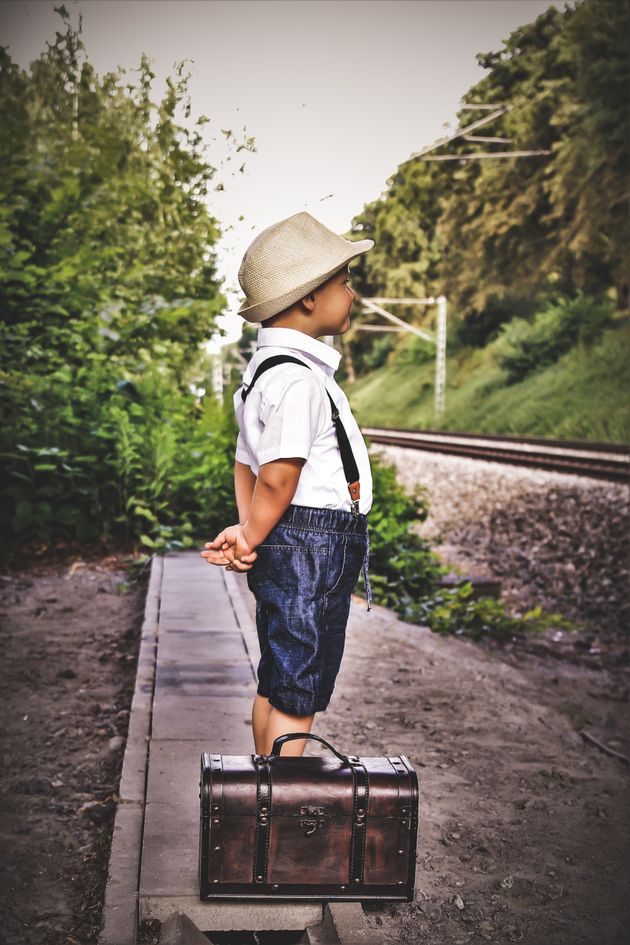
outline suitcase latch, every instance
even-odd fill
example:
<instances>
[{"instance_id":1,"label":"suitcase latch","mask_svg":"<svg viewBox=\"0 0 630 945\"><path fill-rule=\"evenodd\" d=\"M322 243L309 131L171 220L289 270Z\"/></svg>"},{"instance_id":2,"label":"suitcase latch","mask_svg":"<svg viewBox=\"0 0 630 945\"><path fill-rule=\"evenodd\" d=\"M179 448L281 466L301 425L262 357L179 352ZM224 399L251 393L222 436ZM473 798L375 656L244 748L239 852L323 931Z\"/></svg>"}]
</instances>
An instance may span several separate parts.
<instances>
[{"instance_id":1,"label":"suitcase latch","mask_svg":"<svg viewBox=\"0 0 630 945\"><path fill-rule=\"evenodd\" d=\"M306 805L300 807L300 812L301 818L298 825L305 828L305 835L308 836L314 833L316 829L325 826L326 814L325 807L319 806Z\"/></svg>"}]
</instances>

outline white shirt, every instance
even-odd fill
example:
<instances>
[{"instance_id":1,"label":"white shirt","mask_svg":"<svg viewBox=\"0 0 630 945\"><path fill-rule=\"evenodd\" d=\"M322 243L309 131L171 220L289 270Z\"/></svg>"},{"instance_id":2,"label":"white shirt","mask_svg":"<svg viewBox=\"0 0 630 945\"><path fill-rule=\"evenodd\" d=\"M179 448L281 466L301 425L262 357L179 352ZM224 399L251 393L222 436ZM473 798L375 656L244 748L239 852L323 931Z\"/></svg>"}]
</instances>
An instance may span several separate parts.
<instances>
[{"instance_id":1,"label":"white shirt","mask_svg":"<svg viewBox=\"0 0 630 945\"><path fill-rule=\"evenodd\" d=\"M342 355L329 345L293 328L283 327L259 328L257 349L248 364L243 376L243 383L247 388L260 362L274 355L289 354L306 362L309 367L288 363L269 369L260 376L244 403L239 388L234 395L234 407L239 428L235 456L236 460L250 466L257 476L260 465L279 458L301 457L306 458L292 503L305 506L351 510L352 504L344 472L327 390L338 409L359 470L360 486L359 512L367 514L372 504L372 476L367 448L346 396L333 378Z\"/></svg>"}]
</instances>

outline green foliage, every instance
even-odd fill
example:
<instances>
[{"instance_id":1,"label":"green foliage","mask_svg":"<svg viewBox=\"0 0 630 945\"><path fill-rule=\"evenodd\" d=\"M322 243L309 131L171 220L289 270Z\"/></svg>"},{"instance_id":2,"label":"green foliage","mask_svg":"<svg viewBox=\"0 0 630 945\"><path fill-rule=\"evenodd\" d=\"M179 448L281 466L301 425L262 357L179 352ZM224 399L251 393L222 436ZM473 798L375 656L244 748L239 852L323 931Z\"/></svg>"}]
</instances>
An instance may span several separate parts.
<instances>
[{"instance_id":1,"label":"green foliage","mask_svg":"<svg viewBox=\"0 0 630 945\"><path fill-rule=\"evenodd\" d=\"M430 342L413 333L411 336L407 336L402 342L397 345L387 363L394 365L409 365L434 364L436 355L435 352L435 346Z\"/></svg>"},{"instance_id":2,"label":"green foliage","mask_svg":"<svg viewBox=\"0 0 630 945\"><path fill-rule=\"evenodd\" d=\"M545 612L538 606L521 615L509 615L502 601L491 597L471 598L473 591L472 583L467 581L455 589L442 589L431 597L413 604L404 619L427 624L433 631L443 635L452 634L469 637L476 640L487 638L504 643L528 633L541 633L549 629L575 630L574 624L559 614Z\"/></svg>"},{"instance_id":3,"label":"green foliage","mask_svg":"<svg viewBox=\"0 0 630 945\"><path fill-rule=\"evenodd\" d=\"M353 284L360 295L375 294L366 290L379 288L379 294L393 297L428 295L438 273L440 248L435 239L435 227L440 211L441 190L437 184L440 172L435 166L421 162L411 162L404 172L399 171L389 179L387 197L366 206L363 212L353 220L351 233L347 236L373 239L376 246L368 253L354 261L352 270Z\"/></svg>"},{"instance_id":4,"label":"green foliage","mask_svg":"<svg viewBox=\"0 0 630 945\"><path fill-rule=\"evenodd\" d=\"M15 453L2 453L2 460L5 465L7 483L3 490L3 518L10 534L17 537L27 535L47 543L54 534L70 536L80 541L96 541L99 536L102 509L94 475L95 456L71 456L69 451L54 447L30 447L18 442Z\"/></svg>"},{"instance_id":5,"label":"green foliage","mask_svg":"<svg viewBox=\"0 0 630 945\"><path fill-rule=\"evenodd\" d=\"M370 547L370 564L375 574L371 579L375 600L388 607L404 609L417 597L430 593L443 571L438 558L431 550L428 542L411 530L411 526L426 519L428 514L428 503L425 490L418 486L410 495L398 484L394 466L377 455L371 455L373 483L373 503L369 515Z\"/></svg>"},{"instance_id":6,"label":"green foliage","mask_svg":"<svg viewBox=\"0 0 630 945\"><path fill-rule=\"evenodd\" d=\"M436 428L453 431L562 438L627 443L630 439L630 375L628 371L628 353L630 349L630 320L616 312L612 326L604 329L600 339L590 344L579 342L552 364L527 375L519 382L508 384L506 371L499 366L498 339L483 348L451 349L450 340L447 349L445 413L437 419L434 412L434 364L388 364L345 387L360 425L419 429Z\"/></svg>"},{"instance_id":7,"label":"green foliage","mask_svg":"<svg viewBox=\"0 0 630 945\"><path fill-rule=\"evenodd\" d=\"M533 372L555 363L561 355L569 351L574 344L591 345L599 340L604 330L612 324L613 310L610 303L599 301L579 293L575 299L561 299L549 304L538 313L532 322L522 319L514 319L505 326L494 349L500 366L506 370L509 384L518 382Z\"/></svg>"},{"instance_id":8,"label":"green foliage","mask_svg":"<svg viewBox=\"0 0 630 945\"><path fill-rule=\"evenodd\" d=\"M394 341L391 334L384 333L382 337L376 339L372 347L364 356L364 362L369 369L375 369L386 363L389 354L392 350L394 346Z\"/></svg>"},{"instance_id":9,"label":"green foliage","mask_svg":"<svg viewBox=\"0 0 630 945\"><path fill-rule=\"evenodd\" d=\"M560 11L552 7L510 35L503 49L476 57L489 73L464 95L464 103L508 102L513 109L482 132L502 132L512 139L506 150L549 150L550 154L511 160L451 162L448 191L438 231L445 245L457 247L447 254L442 274L451 295L466 309L483 310L490 295L518 289L521 295L545 286L572 296L578 290L597 296L615 286L618 308L628 307L627 252L629 232L627 206L628 157L626 144L629 130L627 100L629 58L626 46L629 20L627 0L584 0ZM472 109L460 113L460 123L471 122L487 113ZM454 142L454 153L471 150L468 141Z\"/></svg>"},{"instance_id":10,"label":"green foliage","mask_svg":"<svg viewBox=\"0 0 630 945\"><path fill-rule=\"evenodd\" d=\"M80 38L63 6L56 8L66 27L25 72L12 61L6 47L0 47L0 116L4 133L0 138L0 452L2 456L0 526L6 541L136 539L151 550L192 545L195 536L207 536L235 506L232 491L233 424L213 398L195 393L210 386L211 366L203 346L218 330L215 317L227 306L216 275L214 246L222 233L204 201L217 170L208 161L201 129L210 119L201 115L190 129L191 105L181 63L158 105L151 100L151 61L143 55L133 83L120 70L98 78L87 58ZM255 150L247 137L235 149Z\"/></svg>"},{"instance_id":11,"label":"green foliage","mask_svg":"<svg viewBox=\"0 0 630 945\"><path fill-rule=\"evenodd\" d=\"M453 589L440 587L440 578L452 569L441 564L439 558L430 548L429 544L412 527L426 520L429 510L425 487L418 486L410 493L406 492L396 479L395 467L381 456L372 454L371 461L374 487L373 504L369 514L370 554L370 579L374 602L393 610L407 622L427 625L436 633L468 636L473 639L490 638L503 642L530 632L539 632L552 627L572 630L573 624L558 614L550 614L537 607L521 615L510 615L503 601L488 597L471 599L472 585L467 581Z\"/></svg>"},{"instance_id":12,"label":"green foliage","mask_svg":"<svg viewBox=\"0 0 630 945\"><path fill-rule=\"evenodd\" d=\"M559 10L552 6L535 19L512 32L499 51L481 53L476 57L487 74L464 94L457 121L462 128L488 116L488 111L471 107L478 103L508 103L511 108L476 133L509 137L508 144L475 144L460 137L436 149L433 156L491 151L549 151L516 159L432 161L414 158L400 165L388 181L387 190L352 220L351 237L375 239L375 248L353 263L353 284L365 296L421 297L443 293L462 317L461 344L484 346L512 316L529 318L544 296L553 292L572 297L579 292L600 298L612 291L618 311L628 309L630 226L628 203L630 112L628 108L630 7L628 0L580 0ZM370 346L364 332L355 329L346 339L359 372L363 363L358 355ZM403 315L413 323L413 313Z\"/></svg>"},{"instance_id":13,"label":"green foliage","mask_svg":"<svg viewBox=\"0 0 630 945\"><path fill-rule=\"evenodd\" d=\"M449 316L449 350L468 346L483 347L500 333L502 326L516 318L530 319L540 308L541 300L535 293L529 292L522 297L508 290L502 294L489 296L482 310L473 309L466 312L465 318L460 310L452 311Z\"/></svg>"},{"instance_id":14,"label":"green foliage","mask_svg":"<svg viewBox=\"0 0 630 945\"><path fill-rule=\"evenodd\" d=\"M86 442L84 425L73 423L76 417L64 400L69 389L64 376L48 380L48 395L56 407L56 446L38 447L18 443L14 452L3 453L5 484L1 509L6 533L17 541L33 537L48 542L55 538L84 541L136 538L150 550L193 546L196 540L220 529L226 515L236 515L232 477L235 432L232 413L209 396L200 403L192 392L179 390L175 383L157 374L137 381L137 403L110 383L110 395L100 403ZM81 388L81 399L89 408L105 386L103 378L90 378L96 389Z\"/></svg>"}]
</instances>

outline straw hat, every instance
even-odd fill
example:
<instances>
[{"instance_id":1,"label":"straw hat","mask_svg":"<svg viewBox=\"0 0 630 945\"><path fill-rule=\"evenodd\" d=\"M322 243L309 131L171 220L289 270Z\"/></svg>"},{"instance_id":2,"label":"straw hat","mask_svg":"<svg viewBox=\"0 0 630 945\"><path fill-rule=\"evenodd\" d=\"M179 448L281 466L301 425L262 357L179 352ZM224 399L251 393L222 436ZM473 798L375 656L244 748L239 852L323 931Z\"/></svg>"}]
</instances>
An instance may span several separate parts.
<instances>
[{"instance_id":1,"label":"straw hat","mask_svg":"<svg viewBox=\"0 0 630 945\"><path fill-rule=\"evenodd\" d=\"M374 240L349 241L330 230L307 212L300 212L267 228L256 237L245 252L238 274L239 283L246 297L238 311L247 321L257 323L285 309L319 286L352 259L373 249Z\"/></svg>"}]
</instances>

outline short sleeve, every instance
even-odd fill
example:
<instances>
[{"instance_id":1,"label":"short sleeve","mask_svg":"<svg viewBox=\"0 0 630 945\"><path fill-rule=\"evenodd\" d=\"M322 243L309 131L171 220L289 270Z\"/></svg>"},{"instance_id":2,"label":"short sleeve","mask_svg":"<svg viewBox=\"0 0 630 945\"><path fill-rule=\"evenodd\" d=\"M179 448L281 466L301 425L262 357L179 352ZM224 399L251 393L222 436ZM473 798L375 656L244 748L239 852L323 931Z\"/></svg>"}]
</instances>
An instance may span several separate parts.
<instances>
[{"instance_id":1,"label":"short sleeve","mask_svg":"<svg viewBox=\"0 0 630 945\"><path fill-rule=\"evenodd\" d=\"M302 376L290 380L282 390L278 398L262 403L259 418L264 427L256 449L259 465L281 458L300 457L308 459L313 442L325 423L325 393L320 382L310 375Z\"/></svg>"},{"instance_id":2,"label":"short sleeve","mask_svg":"<svg viewBox=\"0 0 630 945\"><path fill-rule=\"evenodd\" d=\"M239 430L237 438L235 453L235 459L244 464L251 466L252 459L250 455L242 432Z\"/></svg>"}]
</instances>

